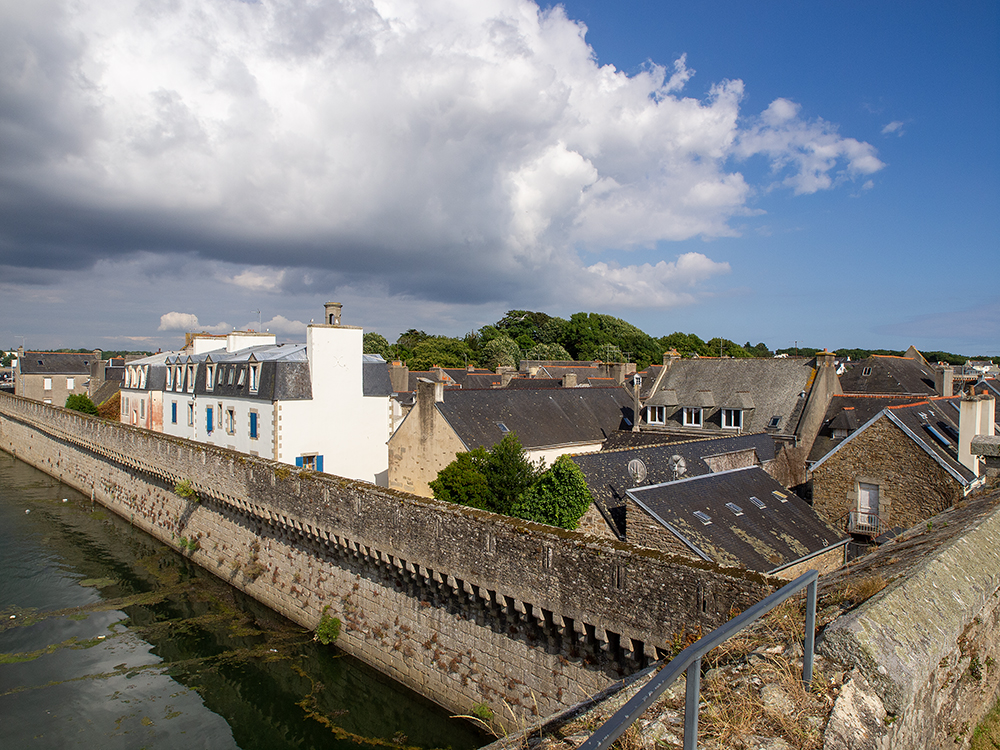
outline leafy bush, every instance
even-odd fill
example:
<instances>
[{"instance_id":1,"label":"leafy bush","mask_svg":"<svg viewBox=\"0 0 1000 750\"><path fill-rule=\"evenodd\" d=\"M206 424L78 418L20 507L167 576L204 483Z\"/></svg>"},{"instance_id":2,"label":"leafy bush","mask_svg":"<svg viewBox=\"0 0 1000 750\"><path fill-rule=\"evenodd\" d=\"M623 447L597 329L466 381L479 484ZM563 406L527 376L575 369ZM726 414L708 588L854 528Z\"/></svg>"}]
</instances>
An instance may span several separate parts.
<instances>
[{"instance_id":1,"label":"leafy bush","mask_svg":"<svg viewBox=\"0 0 1000 750\"><path fill-rule=\"evenodd\" d=\"M199 499L192 485L191 480L187 479L176 482L174 489L175 494L183 498L198 502Z\"/></svg>"},{"instance_id":2,"label":"leafy bush","mask_svg":"<svg viewBox=\"0 0 1000 750\"><path fill-rule=\"evenodd\" d=\"M98 411L97 407L87 395L83 394L72 394L66 399L65 408L94 416L98 416Z\"/></svg>"},{"instance_id":3,"label":"leafy bush","mask_svg":"<svg viewBox=\"0 0 1000 750\"><path fill-rule=\"evenodd\" d=\"M569 457L564 455L558 458L550 469L541 475L537 481L525 492L513 507L511 515L525 519L569 529L576 529L580 519L593 501L581 470Z\"/></svg>"},{"instance_id":4,"label":"leafy bush","mask_svg":"<svg viewBox=\"0 0 1000 750\"><path fill-rule=\"evenodd\" d=\"M314 639L325 645L335 642L339 635L341 624L340 618L332 617L328 614L329 606L324 608L319 624L316 629Z\"/></svg>"}]
</instances>

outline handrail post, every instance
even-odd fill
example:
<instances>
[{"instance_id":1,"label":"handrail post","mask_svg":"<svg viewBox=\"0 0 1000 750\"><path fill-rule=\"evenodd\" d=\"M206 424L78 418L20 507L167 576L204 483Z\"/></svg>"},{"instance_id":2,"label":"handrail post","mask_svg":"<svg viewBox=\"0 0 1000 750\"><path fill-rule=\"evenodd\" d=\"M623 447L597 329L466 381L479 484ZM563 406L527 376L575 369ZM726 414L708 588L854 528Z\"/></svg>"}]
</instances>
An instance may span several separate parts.
<instances>
[{"instance_id":1,"label":"handrail post","mask_svg":"<svg viewBox=\"0 0 1000 750\"><path fill-rule=\"evenodd\" d=\"M683 750L696 750L697 746L700 696L700 684L701 658L699 655L686 670L686 693L684 723L684 731Z\"/></svg>"},{"instance_id":2,"label":"handrail post","mask_svg":"<svg viewBox=\"0 0 1000 750\"><path fill-rule=\"evenodd\" d=\"M815 624L817 601L817 579L807 585L807 603L805 621L805 629L803 649L803 681L806 691L810 689L813 674L815 641Z\"/></svg>"}]
</instances>

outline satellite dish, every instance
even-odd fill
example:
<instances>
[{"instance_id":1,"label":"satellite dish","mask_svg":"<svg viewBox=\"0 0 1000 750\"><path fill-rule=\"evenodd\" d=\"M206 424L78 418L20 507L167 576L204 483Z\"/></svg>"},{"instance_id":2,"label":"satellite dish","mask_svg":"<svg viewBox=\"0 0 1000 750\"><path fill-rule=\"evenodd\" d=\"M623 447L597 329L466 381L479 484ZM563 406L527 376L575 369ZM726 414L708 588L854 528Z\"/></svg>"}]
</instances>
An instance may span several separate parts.
<instances>
[{"instance_id":1,"label":"satellite dish","mask_svg":"<svg viewBox=\"0 0 1000 750\"><path fill-rule=\"evenodd\" d=\"M640 459L631 459L628 464L628 471L633 481L634 485L638 486L640 484L644 481L647 475L647 470L644 462Z\"/></svg>"},{"instance_id":2,"label":"satellite dish","mask_svg":"<svg viewBox=\"0 0 1000 750\"><path fill-rule=\"evenodd\" d=\"M669 460L669 467L675 480L686 473L686 460L681 456L675 453Z\"/></svg>"}]
</instances>

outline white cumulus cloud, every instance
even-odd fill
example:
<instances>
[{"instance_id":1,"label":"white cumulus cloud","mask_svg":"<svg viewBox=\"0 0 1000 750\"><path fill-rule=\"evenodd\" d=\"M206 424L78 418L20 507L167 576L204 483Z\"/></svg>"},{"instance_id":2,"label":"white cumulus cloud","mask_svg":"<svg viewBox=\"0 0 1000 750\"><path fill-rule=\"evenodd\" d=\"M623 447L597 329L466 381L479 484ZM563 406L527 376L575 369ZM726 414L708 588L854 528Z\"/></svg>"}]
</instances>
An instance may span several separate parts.
<instances>
[{"instance_id":1,"label":"white cumulus cloud","mask_svg":"<svg viewBox=\"0 0 1000 750\"><path fill-rule=\"evenodd\" d=\"M223 281L251 292L288 292L309 273L335 275L337 283L382 283L390 293L443 302L469 303L471 288L495 301L530 294L538 305L566 272L601 283L612 298L626 285L649 293L646 304L683 304L691 295L666 288L702 283L722 266L698 255L709 276L685 272L690 259L617 269L593 255L675 240L736 235L730 221L752 212L753 186L739 170L741 160L762 155L772 167L773 181L803 195L869 176L884 166L871 145L848 137L788 99L776 99L760 116L742 114L743 81L718 81L703 98L683 94L694 73L683 56L665 65L651 63L632 76L597 62L581 24L568 18L561 5L543 9L529 0L438 0L334 0L310 3L287 0L173 0L168 4L144 0L38 0L25 4L5 3L5 23L0 30L0 99L14 104L0 110L0 159L9 189L0 198L13 223L0 228L0 246L18 244L17 263L64 267L135 253L178 254L242 267Z\"/></svg>"},{"instance_id":2,"label":"white cumulus cloud","mask_svg":"<svg viewBox=\"0 0 1000 750\"><path fill-rule=\"evenodd\" d=\"M200 324L197 316L191 313L169 312L161 315L158 330L163 331L204 332L219 334L229 332L231 328L226 322L208 326Z\"/></svg>"}]
</instances>

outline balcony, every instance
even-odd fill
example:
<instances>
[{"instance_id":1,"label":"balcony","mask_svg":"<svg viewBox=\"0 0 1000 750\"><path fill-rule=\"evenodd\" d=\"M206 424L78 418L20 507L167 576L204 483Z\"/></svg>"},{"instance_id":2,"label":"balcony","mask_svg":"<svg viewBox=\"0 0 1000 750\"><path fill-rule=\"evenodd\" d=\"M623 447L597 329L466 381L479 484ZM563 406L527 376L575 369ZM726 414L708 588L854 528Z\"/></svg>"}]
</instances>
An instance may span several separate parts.
<instances>
[{"instance_id":1,"label":"balcony","mask_svg":"<svg viewBox=\"0 0 1000 750\"><path fill-rule=\"evenodd\" d=\"M878 515L874 513L853 511L848 514L847 525L847 531L852 534L876 537L882 534L885 529L885 525Z\"/></svg>"}]
</instances>

